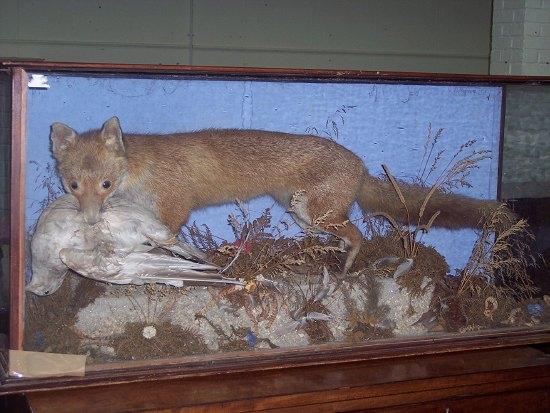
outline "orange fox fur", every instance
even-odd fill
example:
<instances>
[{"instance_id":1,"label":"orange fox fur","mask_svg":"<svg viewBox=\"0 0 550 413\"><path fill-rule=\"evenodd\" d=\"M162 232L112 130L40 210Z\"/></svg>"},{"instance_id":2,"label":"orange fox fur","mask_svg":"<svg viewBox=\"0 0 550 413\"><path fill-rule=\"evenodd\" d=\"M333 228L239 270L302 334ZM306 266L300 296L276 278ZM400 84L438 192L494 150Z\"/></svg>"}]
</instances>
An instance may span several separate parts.
<instances>
[{"instance_id":1,"label":"orange fox fur","mask_svg":"<svg viewBox=\"0 0 550 413\"><path fill-rule=\"evenodd\" d=\"M292 208L292 214L297 223L304 228L312 226L316 218L330 212L319 228L312 228L333 234L343 240L349 249L343 271L349 270L360 248L362 234L352 222L347 222L350 206L356 200L364 211L384 211L399 220L406 220L405 212L389 182L378 179L369 174L361 159L342 146L330 140L310 135L300 135L254 130L212 130L164 135L123 134L118 119L114 117L105 122L102 129L89 131L80 135L64 124L54 123L51 129L53 151L65 189L76 196L89 222L95 222L105 199L115 192L155 211L159 218L176 233L187 220L191 210L214 204L220 204L267 194L288 208L293 193L303 191L300 203ZM442 211L434 225L450 228L476 227L482 214L494 209L497 203L437 191L428 203L424 216L430 217L437 210ZM416 215L427 193L427 189L420 186L401 184L412 217Z\"/></svg>"}]
</instances>

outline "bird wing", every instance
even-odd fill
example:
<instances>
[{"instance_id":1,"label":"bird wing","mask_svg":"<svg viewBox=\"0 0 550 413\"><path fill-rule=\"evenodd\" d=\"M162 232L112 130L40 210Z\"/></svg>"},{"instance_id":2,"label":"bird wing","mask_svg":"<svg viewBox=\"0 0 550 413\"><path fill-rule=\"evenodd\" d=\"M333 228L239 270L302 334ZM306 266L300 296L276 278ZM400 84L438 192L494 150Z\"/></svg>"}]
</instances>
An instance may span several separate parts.
<instances>
[{"instance_id":1,"label":"bird wing","mask_svg":"<svg viewBox=\"0 0 550 413\"><path fill-rule=\"evenodd\" d=\"M202 261L206 261L207 259L206 255L204 252L193 246L176 239L176 242L173 244L166 243L158 245L162 247L162 248L188 259L198 259Z\"/></svg>"},{"instance_id":2,"label":"bird wing","mask_svg":"<svg viewBox=\"0 0 550 413\"><path fill-rule=\"evenodd\" d=\"M145 252L127 251L118 250L114 252L108 252L97 249L92 250L64 249L60 252L61 260L70 268L83 276L100 281L117 284L132 284L141 285L147 283L159 283L180 286L190 283L202 285L219 284L242 284L242 282L229 278L224 277L218 272L219 268L213 265L195 262L176 257Z\"/></svg>"}]
</instances>

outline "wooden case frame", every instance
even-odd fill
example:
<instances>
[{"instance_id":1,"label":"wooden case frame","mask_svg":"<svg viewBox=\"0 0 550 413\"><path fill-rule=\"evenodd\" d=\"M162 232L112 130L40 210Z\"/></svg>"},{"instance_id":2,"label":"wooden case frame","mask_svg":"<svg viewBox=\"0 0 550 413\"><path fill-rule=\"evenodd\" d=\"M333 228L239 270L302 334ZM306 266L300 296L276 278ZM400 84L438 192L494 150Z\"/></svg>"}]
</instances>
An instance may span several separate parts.
<instances>
[{"instance_id":1,"label":"wooden case frame","mask_svg":"<svg viewBox=\"0 0 550 413\"><path fill-rule=\"evenodd\" d=\"M481 85L536 84L550 84L550 77L496 76L413 73L288 69L209 67L161 65L94 64L80 63L55 63L35 61L2 61L0 65L0 70L10 72L12 81L11 156L11 228L10 251L10 320L9 337L10 349L22 349L24 328L24 281L25 255L24 226L26 107L26 95L29 71L124 75L153 75L224 79L235 78L281 80L304 80L322 82L396 82L403 83ZM31 389L49 389L161 379L210 375L222 373L285 368L328 363L357 362L372 359L386 359L424 354L434 354L504 347L512 347L540 343L550 343L550 327L512 328L503 331L485 331L481 333L449 334L442 336L424 336L417 338L383 340L375 342L350 345L338 343L263 352L242 352L158 360L150 360L90 366L84 377L71 377L40 379L14 379L4 376L0 394ZM501 137L502 141L504 120L501 124ZM5 369L7 357L2 359Z\"/></svg>"}]
</instances>

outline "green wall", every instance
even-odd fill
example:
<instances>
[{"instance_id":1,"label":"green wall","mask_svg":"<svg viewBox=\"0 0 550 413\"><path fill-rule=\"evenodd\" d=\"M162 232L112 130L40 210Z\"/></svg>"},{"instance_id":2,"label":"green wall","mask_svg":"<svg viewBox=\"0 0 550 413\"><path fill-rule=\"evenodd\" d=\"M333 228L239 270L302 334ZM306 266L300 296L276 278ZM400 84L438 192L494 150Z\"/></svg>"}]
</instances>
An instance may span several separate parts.
<instances>
[{"instance_id":1,"label":"green wall","mask_svg":"<svg viewBox=\"0 0 550 413\"><path fill-rule=\"evenodd\" d=\"M488 73L489 61L492 2L488 0L267 0L260 1L223 0L0 0L0 57L39 58L58 61L79 61L247 66L339 68L374 70Z\"/></svg>"}]
</instances>

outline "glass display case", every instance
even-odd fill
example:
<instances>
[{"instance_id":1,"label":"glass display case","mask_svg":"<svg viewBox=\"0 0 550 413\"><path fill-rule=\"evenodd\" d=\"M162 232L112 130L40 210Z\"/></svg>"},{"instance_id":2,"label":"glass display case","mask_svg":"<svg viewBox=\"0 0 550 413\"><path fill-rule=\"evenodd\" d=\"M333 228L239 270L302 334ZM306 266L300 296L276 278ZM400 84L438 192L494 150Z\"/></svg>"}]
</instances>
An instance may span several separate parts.
<instances>
[{"instance_id":1,"label":"glass display case","mask_svg":"<svg viewBox=\"0 0 550 413\"><path fill-rule=\"evenodd\" d=\"M549 227L547 208L550 198L550 78L535 78L325 71L4 62L2 68L11 81L11 231L9 355L5 361L9 381L68 375L84 382L114 372L122 377L175 370L191 373L276 367L546 342L550 339Z\"/></svg>"}]
</instances>

